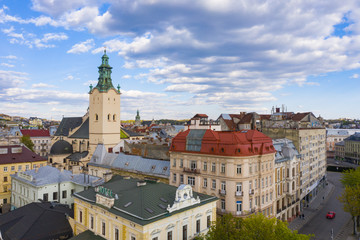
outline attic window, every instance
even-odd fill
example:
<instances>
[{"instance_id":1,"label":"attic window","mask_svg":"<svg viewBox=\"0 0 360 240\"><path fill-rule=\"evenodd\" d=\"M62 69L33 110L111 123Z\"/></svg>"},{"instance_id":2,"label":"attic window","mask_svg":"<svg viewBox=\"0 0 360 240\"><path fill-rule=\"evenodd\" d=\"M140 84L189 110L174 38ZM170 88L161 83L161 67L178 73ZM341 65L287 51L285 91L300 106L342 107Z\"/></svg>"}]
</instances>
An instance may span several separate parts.
<instances>
[{"instance_id":1,"label":"attic window","mask_svg":"<svg viewBox=\"0 0 360 240\"><path fill-rule=\"evenodd\" d=\"M221 152L224 152L225 151L224 148L221 148Z\"/></svg>"},{"instance_id":2,"label":"attic window","mask_svg":"<svg viewBox=\"0 0 360 240\"><path fill-rule=\"evenodd\" d=\"M132 204L132 202L129 202L123 206L126 208Z\"/></svg>"},{"instance_id":3,"label":"attic window","mask_svg":"<svg viewBox=\"0 0 360 240\"><path fill-rule=\"evenodd\" d=\"M128 166L129 164L129 162L127 162L126 161L125 166Z\"/></svg>"},{"instance_id":4,"label":"attic window","mask_svg":"<svg viewBox=\"0 0 360 240\"><path fill-rule=\"evenodd\" d=\"M258 148L256 146L255 148L255 152L258 152Z\"/></svg>"},{"instance_id":5,"label":"attic window","mask_svg":"<svg viewBox=\"0 0 360 240\"><path fill-rule=\"evenodd\" d=\"M152 171L155 170L156 166L154 165L150 167L152 168L151 169Z\"/></svg>"},{"instance_id":6,"label":"attic window","mask_svg":"<svg viewBox=\"0 0 360 240\"><path fill-rule=\"evenodd\" d=\"M165 207L164 205L160 203L161 204L158 204L159 207L163 209L166 209L166 205Z\"/></svg>"},{"instance_id":7,"label":"attic window","mask_svg":"<svg viewBox=\"0 0 360 240\"><path fill-rule=\"evenodd\" d=\"M168 168L169 167L163 167L163 171L166 171Z\"/></svg>"},{"instance_id":8,"label":"attic window","mask_svg":"<svg viewBox=\"0 0 360 240\"><path fill-rule=\"evenodd\" d=\"M155 212L153 210L149 208L146 208L144 209L150 213L151 213Z\"/></svg>"},{"instance_id":9,"label":"attic window","mask_svg":"<svg viewBox=\"0 0 360 240\"><path fill-rule=\"evenodd\" d=\"M269 151L269 147L267 145L266 150Z\"/></svg>"},{"instance_id":10,"label":"attic window","mask_svg":"<svg viewBox=\"0 0 360 240\"><path fill-rule=\"evenodd\" d=\"M160 200L164 202L165 203L167 203L167 200L161 197Z\"/></svg>"},{"instance_id":11,"label":"attic window","mask_svg":"<svg viewBox=\"0 0 360 240\"><path fill-rule=\"evenodd\" d=\"M212 152L214 152L214 148L212 146L211 151Z\"/></svg>"}]
</instances>

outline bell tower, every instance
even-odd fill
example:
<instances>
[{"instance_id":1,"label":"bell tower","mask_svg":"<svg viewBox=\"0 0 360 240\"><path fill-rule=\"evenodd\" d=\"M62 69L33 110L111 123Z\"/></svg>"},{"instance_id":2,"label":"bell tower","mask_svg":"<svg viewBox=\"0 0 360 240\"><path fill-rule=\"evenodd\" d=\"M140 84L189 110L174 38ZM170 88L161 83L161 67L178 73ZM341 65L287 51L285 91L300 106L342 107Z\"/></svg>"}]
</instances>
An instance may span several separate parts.
<instances>
[{"instance_id":1,"label":"bell tower","mask_svg":"<svg viewBox=\"0 0 360 240\"><path fill-rule=\"evenodd\" d=\"M106 54L106 50L105 49L102 58L102 63L98 68L99 76L97 85L93 88L90 84L89 99L89 149L91 156L98 144L103 144L108 151L120 142L120 86L118 85L116 90L113 86L111 76L112 68L109 64L109 58Z\"/></svg>"}]
</instances>

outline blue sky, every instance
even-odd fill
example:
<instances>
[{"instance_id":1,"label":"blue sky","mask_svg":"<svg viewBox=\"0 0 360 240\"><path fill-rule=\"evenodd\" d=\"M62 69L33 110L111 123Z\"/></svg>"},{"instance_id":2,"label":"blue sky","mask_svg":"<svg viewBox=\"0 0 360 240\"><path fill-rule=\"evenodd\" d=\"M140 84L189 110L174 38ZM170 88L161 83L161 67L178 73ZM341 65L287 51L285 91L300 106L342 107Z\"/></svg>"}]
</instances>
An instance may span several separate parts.
<instances>
[{"instance_id":1,"label":"blue sky","mask_svg":"<svg viewBox=\"0 0 360 240\"><path fill-rule=\"evenodd\" d=\"M357 105L360 99L359 91L360 45L360 2L355 0L284 1L246 0L185 0L181 1L157 0L41 0L24 1L14 0L0 0L0 113L30 117L34 116L60 120L62 116L82 116L87 110L89 84L97 81L101 55L105 46L113 69L112 77L114 85L120 84L122 90L121 103L121 120L134 119L138 108L142 119L162 118L187 119L198 113L205 113L215 119L222 113L256 112L261 113L270 113L272 106L286 105L288 110L296 112L310 111L325 118L360 118L360 112Z\"/></svg>"}]
</instances>

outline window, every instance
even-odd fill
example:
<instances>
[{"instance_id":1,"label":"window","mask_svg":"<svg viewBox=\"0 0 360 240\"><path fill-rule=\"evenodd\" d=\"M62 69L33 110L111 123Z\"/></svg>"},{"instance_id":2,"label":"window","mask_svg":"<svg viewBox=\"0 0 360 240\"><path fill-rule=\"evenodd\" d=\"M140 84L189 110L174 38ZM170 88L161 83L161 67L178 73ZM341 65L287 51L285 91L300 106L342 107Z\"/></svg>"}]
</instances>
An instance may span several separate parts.
<instances>
[{"instance_id":1,"label":"window","mask_svg":"<svg viewBox=\"0 0 360 240\"><path fill-rule=\"evenodd\" d=\"M53 200L57 200L57 195L58 193L57 192L53 192Z\"/></svg>"},{"instance_id":2,"label":"window","mask_svg":"<svg viewBox=\"0 0 360 240\"><path fill-rule=\"evenodd\" d=\"M22 170L22 166L20 166L22 165L18 166L18 171L21 171Z\"/></svg>"},{"instance_id":3,"label":"window","mask_svg":"<svg viewBox=\"0 0 360 240\"><path fill-rule=\"evenodd\" d=\"M207 178L204 178L203 181L203 187L206 188L207 188Z\"/></svg>"},{"instance_id":4,"label":"window","mask_svg":"<svg viewBox=\"0 0 360 240\"><path fill-rule=\"evenodd\" d=\"M221 190L225 191L226 189L226 183L227 182L223 181L221 183Z\"/></svg>"},{"instance_id":5,"label":"window","mask_svg":"<svg viewBox=\"0 0 360 240\"><path fill-rule=\"evenodd\" d=\"M136 240L136 237L135 236L131 236L131 240Z\"/></svg>"},{"instance_id":6,"label":"window","mask_svg":"<svg viewBox=\"0 0 360 240\"><path fill-rule=\"evenodd\" d=\"M203 165L203 170L206 171L207 171L207 162L204 162Z\"/></svg>"},{"instance_id":7,"label":"window","mask_svg":"<svg viewBox=\"0 0 360 240\"><path fill-rule=\"evenodd\" d=\"M105 236L106 232L106 227L105 222L102 222L102 235Z\"/></svg>"},{"instance_id":8,"label":"window","mask_svg":"<svg viewBox=\"0 0 360 240\"><path fill-rule=\"evenodd\" d=\"M264 178L261 179L261 185L263 189L264 187Z\"/></svg>"},{"instance_id":9,"label":"window","mask_svg":"<svg viewBox=\"0 0 360 240\"><path fill-rule=\"evenodd\" d=\"M74 193L74 189L71 189L71 195L75 194Z\"/></svg>"},{"instance_id":10,"label":"window","mask_svg":"<svg viewBox=\"0 0 360 240\"><path fill-rule=\"evenodd\" d=\"M63 199L67 198L67 191L65 190L63 191L62 192L62 197Z\"/></svg>"},{"instance_id":11,"label":"window","mask_svg":"<svg viewBox=\"0 0 360 240\"><path fill-rule=\"evenodd\" d=\"M188 184L192 186L196 185L195 184L195 177L190 177L189 175L188 180Z\"/></svg>"},{"instance_id":12,"label":"window","mask_svg":"<svg viewBox=\"0 0 360 240\"><path fill-rule=\"evenodd\" d=\"M98 114L95 114L95 119L97 122L98 118Z\"/></svg>"},{"instance_id":13,"label":"window","mask_svg":"<svg viewBox=\"0 0 360 240\"><path fill-rule=\"evenodd\" d=\"M225 210L225 199L221 199L221 210Z\"/></svg>"},{"instance_id":14,"label":"window","mask_svg":"<svg viewBox=\"0 0 360 240\"><path fill-rule=\"evenodd\" d=\"M113 121L116 121L116 115L114 113L113 117Z\"/></svg>"},{"instance_id":15,"label":"window","mask_svg":"<svg viewBox=\"0 0 360 240\"><path fill-rule=\"evenodd\" d=\"M80 209L79 214L79 222L82 223L82 211Z\"/></svg>"},{"instance_id":16,"label":"window","mask_svg":"<svg viewBox=\"0 0 360 240\"><path fill-rule=\"evenodd\" d=\"M94 227L94 219L93 215L90 215L90 228L93 229Z\"/></svg>"},{"instance_id":17,"label":"window","mask_svg":"<svg viewBox=\"0 0 360 240\"><path fill-rule=\"evenodd\" d=\"M180 166L182 169L183 165L183 159L180 159Z\"/></svg>"},{"instance_id":18,"label":"window","mask_svg":"<svg viewBox=\"0 0 360 240\"><path fill-rule=\"evenodd\" d=\"M26 170L29 170L29 165L26 165Z\"/></svg>"},{"instance_id":19,"label":"window","mask_svg":"<svg viewBox=\"0 0 360 240\"><path fill-rule=\"evenodd\" d=\"M173 159L173 167L176 167L176 159Z\"/></svg>"},{"instance_id":20,"label":"window","mask_svg":"<svg viewBox=\"0 0 360 240\"><path fill-rule=\"evenodd\" d=\"M199 218L196 222L196 233L200 233L200 220Z\"/></svg>"},{"instance_id":21,"label":"window","mask_svg":"<svg viewBox=\"0 0 360 240\"><path fill-rule=\"evenodd\" d=\"M4 177L4 182L7 182L8 181L7 177Z\"/></svg>"},{"instance_id":22,"label":"window","mask_svg":"<svg viewBox=\"0 0 360 240\"><path fill-rule=\"evenodd\" d=\"M116 227L114 233L115 237L114 235L115 239L115 240L119 240L119 229L117 228Z\"/></svg>"},{"instance_id":23,"label":"window","mask_svg":"<svg viewBox=\"0 0 360 240\"><path fill-rule=\"evenodd\" d=\"M237 165L237 174L241 174L241 165Z\"/></svg>"},{"instance_id":24,"label":"window","mask_svg":"<svg viewBox=\"0 0 360 240\"><path fill-rule=\"evenodd\" d=\"M173 176L173 182L176 182L176 173L174 173Z\"/></svg>"},{"instance_id":25,"label":"window","mask_svg":"<svg viewBox=\"0 0 360 240\"><path fill-rule=\"evenodd\" d=\"M48 193L44 193L46 194L43 194L43 201L47 202L48 200Z\"/></svg>"},{"instance_id":26,"label":"window","mask_svg":"<svg viewBox=\"0 0 360 240\"><path fill-rule=\"evenodd\" d=\"M4 167L4 172L7 172L8 170L8 168L6 167Z\"/></svg>"},{"instance_id":27,"label":"window","mask_svg":"<svg viewBox=\"0 0 360 240\"><path fill-rule=\"evenodd\" d=\"M8 191L7 186L4 186L3 188L4 192L7 192Z\"/></svg>"},{"instance_id":28,"label":"window","mask_svg":"<svg viewBox=\"0 0 360 240\"><path fill-rule=\"evenodd\" d=\"M190 168L193 170L197 168L197 164L196 161L191 161L190 164Z\"/></svg>"},{"instance_id":29,"label":"window","mask_svg":"<svg viewBox=\"0 0 360 240\"><path fill-rule=\"evenodd\" d=\"M158 240L158 237L154 237L154 238L151 239L153 240Z\"/></svg>"},{"instance_id":30,"label":"window","mask_svg":"<svg viewBox=\"0 0 360 240\"><path fill-rule=\"evenodd\" d=\"M223 162L221 165L221 173L225 173L225 164Z\"/></svg>"},{"instance_id":31,"label":"window","mask_svg":"<svg viewBox=\"0 0 360 240\"><path fill-rule=\"evenodd\" d=\"M251 211L252 208L252 199L250 199L249 202L249 207Z\"/></svg>"},{"instance_id":32,"label":"window","mask_svg":"<svg viewBox=\"0 0 360 240\"><path fill-rule=\"evenodd\" d=\"M187 240L187 225L184 225L183 228L183 240Z\"/></svg>"},{"instance_id":33,"label":"window","mask_svg":"<svg viewBox=\"0 0 360 240\"><path fill-rule=\"evenodd\" d=\"M211 225L211 216L209 216L211 215L207 216L207 227L208 229Z\"/></svg>"},{"instance_id":34,"label":"window","mask_svg":"<svg viewBox=\"0 0 360 240\"><path fill-rule=\"evenodd\" d=\"M108 114L107 119L108 117L108 121L110 121L110 114Z\"/></svg>"},{"instance_id":35,"label":"window","mask_svg":"<svg viewBox=\"0 0 360 240\"><path fill-rule=\"evenodd\" d=\"M241 213L242 209L242 201L238 201L237 200L236 205L237 212Z\"/></svg>"},{"instance_id":36,"label":"window","mask_svg":"<svg viewBox=\"0 0 360 240\"><path fill-rule=\"evenodd\" d=\"M211 171L214 172L216 171L216 164L214 163L212 163L212 167Z\"/></svg>"},{"instance_id":37,"label":"window","mask_svg":"<svg viewBox=\"0 0 360 240\"><path fill-rule=\"evenodd\" d=\"M172 231L169 231L167 234L167 240L172 240Z\"/></svg>"},{"instance_id":38,"label":"window","mask_svg":"<svg viewBox=\"0 0 360 240\"><path fill-rule=\"evenodd\" d=\"M242 183L236 183L236 192L241 193L242 189Z\"/></svg>"},{"instance_id":39,"label":"window","mask_svg":"<svg viewBox=\"0 0 360 240\"><path fill-rule=\"evenodd\" d=\"M266 177L266 182L265 180L266 184L266 187L268 187L268 177Z\"/></svg>"},{"instance_id":40,"label":"window","mask_svg":"<svg viewBox=\"0 0 360 240\"><path fill-rule=\"evenodd\" d=\"M180 183L183 184L184 182L184 178L183 174L180 174Z\"/></svg>"},{"instance_id":41,"label":"window","mask_svg":"<svg viewBox=\"0 0 360 240\"><path fill-rule=\"evenodd\" d=\"M255 179L254 182L254 187L256 190L257 186L257 179Z\"/></svg>"},{"instance_id":42,"label":"window","mask_svg":"<svg viewBox=\"0 0 360 240\"><path fill-rule=\"evenodd\" d=\"M216 180L214 178L212 181L212 189L216 189Z\"/></svg>"},{"instance_id":43,"label":"window","mask_svg":"<svg viewBox=\"0 0 360 240\"><path fill-rule=\"evenodd\" d=\"M11 171L15 171L15 166L11 166Z\"/></svg>"}]
</instances>

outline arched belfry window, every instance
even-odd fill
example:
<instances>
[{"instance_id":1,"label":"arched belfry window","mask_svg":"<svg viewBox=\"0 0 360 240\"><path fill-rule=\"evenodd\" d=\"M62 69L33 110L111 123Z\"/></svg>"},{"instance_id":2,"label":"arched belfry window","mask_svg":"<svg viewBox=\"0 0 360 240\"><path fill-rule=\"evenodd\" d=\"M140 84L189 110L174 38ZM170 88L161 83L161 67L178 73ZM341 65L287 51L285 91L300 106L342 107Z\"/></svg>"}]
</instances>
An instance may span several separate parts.
<instances>
[{"instance_id":1,"label":"arched belfry window","mask_svg":"<svg viewBox=\"0 0 360 240\"><path fill-rule=\"evenodd\" d=\"M116 121L116 114L114 114L113 117L113 121Z\"/></svg>"},{"instance_id":2,"label":"arched belfry window","mask_svg":"<svg viewBox=\"0 0 360 240\"><path fill-rule=\"evenodd\" d=\"M95 114L95 119L97 122L98 118L98 114Z\"/></svg>"},{"instance_id":3,"label":"arched belfry window","mask_svg":"<svg viewBox=\"0 0 360 240\"><path fill-rule=\"evenodd\" d=\"M108 121L110 121L110 114L108 114Z\"/></svg>"}]
</instances>

